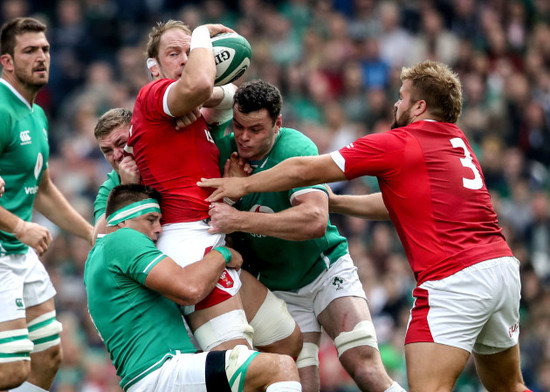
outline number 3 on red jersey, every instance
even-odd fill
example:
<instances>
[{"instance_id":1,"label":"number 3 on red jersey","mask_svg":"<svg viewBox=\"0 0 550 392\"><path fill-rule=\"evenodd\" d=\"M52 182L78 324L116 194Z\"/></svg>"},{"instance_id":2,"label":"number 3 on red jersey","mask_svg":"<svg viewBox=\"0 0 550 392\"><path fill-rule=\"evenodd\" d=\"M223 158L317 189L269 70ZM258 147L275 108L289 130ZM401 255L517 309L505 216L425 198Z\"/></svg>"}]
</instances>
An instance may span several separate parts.
<instances>
[{"instance_id":1,"label":"number 3 on red jersey","mask_svg":"<svg viewBox=\"0 0 550 392\"><path fill-rule=\"evenodd\" d=\"M453 148L461 148L464 152L464 158L460 158L461 164L465 167L470 169L474 174L474 179L463 178L463 187L474 190L481 189L483 185L483 182L480 174L478 170L474 164L471 155L464 142L461 138L454 138L450 140Z\"/></svg>"}]
</instances>

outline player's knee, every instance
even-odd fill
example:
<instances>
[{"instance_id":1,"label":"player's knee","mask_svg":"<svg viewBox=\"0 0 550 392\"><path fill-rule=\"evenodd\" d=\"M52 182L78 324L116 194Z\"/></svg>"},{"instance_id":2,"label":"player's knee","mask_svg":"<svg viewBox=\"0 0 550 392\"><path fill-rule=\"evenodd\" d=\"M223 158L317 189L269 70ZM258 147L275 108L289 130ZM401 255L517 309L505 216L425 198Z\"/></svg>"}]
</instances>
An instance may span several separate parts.
<instances>
[{"instance_id":1,"label":"player's knee","mask_svg":"<svg viewBox=\"0 0 550 392\"><path fill-rule=\"evenodd\" d=\"M317 344L309 342L304 342L301 350L296 361L296 365L298 369L305 368L305 367L314 366L319 367L319 347Z\"/></svg>"},{"instance_id":2,"label":"player's knee","mask_svg":"<svg viewBox=\"0 0 550 392\"><path fill-rule=\"evenodd\" d=\"M39 362L39 366L55 371L60 367L62 360L62 351L60 343L60 333L62 330L62 324L55 319L56 312L52 311L41 315L28 323L29 337L34 345L32 352L33 356L33 362Z\"/></svg>"},{"instance_id":3,"label":"player's knee","mask_svg":"<svg viewBox=\"0 0 550 392\"><path fill-rule=\"evenodd\" d=\"M0 390L7 390L18 387L26 381L30 375L31 367L29 360L22 360L14 362L8 362L0 363Z\"/></svg>"},{"instance_id":4,"label":"player's knee","mask_svg":"<svg viewBox=\"0 0 550 392\"><path fill-rule=\"evenodd\" d=\"M300 383L300 377L298 374L298 370L294 361L289 355L273 354L276 355L276 365L277 373L271 382L267 385L266 392L302 392L302 386Z\"/></svg>"},{"instance_id":5,"label":"player's knee","mask_svg":"<svg viewBox=\"0 0 550 392\"><path fill-rule=\"evenodd\" d=\"M34 347L32 351L33 354L48 350L52 348L60 346L60 333L62 330L62 324L56 320L56 311L50 311L52 312L45 313L34 319L28 323L29 336L30 340L34 343ZM53 349L50 351L60 351L60 349Z\"/></svg>"},{"instance_id":6,"label":"player's knee","mask_svg":"<svg viewBox=\"0 0 550 392\"><path fill-rule=\"evenodd\" d=\"M38 354L42 357L41 362L43 367L49 369L50 372L57 372L61 365L63 358L63 352L61 347L58 343L58 345L51 347L46 350L42 351ZM33 363L36 362L37 354L33 354Z\"/></svg>"},{"instance_id":7,"label":"player's knee","mask_svg":"<svg viewBox=\"0 0 550 392\"><path fill-rule=\"evenodd\" d=\"M338 352L339 359L347 350L365 346L370 347L378 351L378 347L376 334L373 323L365 319L357 324L352 331L341 332L334 340L334 343ZM368 350L367 353L371 350Z\"/></svg>"},{"instance_id":8,"label":"player's knee","mask_svg":"<svg viewBox=\"0 0 550 392\"><path fill-rule=\"evenodd\" d=\"M264 301L249 324L254 328L254 346L265 346L286 338L292 335L296 327L296 323L290 314L287 309L286 303L282 300L278 298L269 290Z\"/></svg>"},{"instance_id":9,"label":"player's knee","mask_svg":"<svg viewBox=\"0 0 550 392\"><path fill-rule=\"evenodd\" d=\"M29 377L30 371L30 354L33 349L33 343L29 338L29 334L27 328L4 331L0 331L0 390L12 388L21 384Z\"/></svg>"},{"instance_id":10,"label":"player's knee","mask_svg":"<svg viewBox=\"0 0 550 392\"><path fill-rule=\"evenodd\" d=\"M299 377L298 372L295 361L290 356L282 354L277 354L277 367L279 378L289 381L299 381Z\"/></svg>"},{"instance_id":11,"label":"player's knee","mask_svg":"<svg viewBox=\"0 0 550 392\"><path fill-rule=\"evenodd\" d=\"M243 310L239 309L225 313L210 320L196 329L194 333L195 338L204 351L210 351L217 346L226 342L239 339L245 339L252 348L252 337L254 332L252 327L247 323L246 316Z\"/></svg>"},{"instance_id":12,"label":"player's knee","mask_svg":"<svg viewBox=\"0 0 550 392\"><path fill-rule=\"evenodd\" d=\"M289 313L285 302L277 297L270 291L268 291L266 298L250 323L254 330L253 344L264 351L283 353L295 357L299 354L302 346L302 335L295 321ZM273 349L263 350L263 348L272 346L277 348Z\"/></svg>"}]
</instances>

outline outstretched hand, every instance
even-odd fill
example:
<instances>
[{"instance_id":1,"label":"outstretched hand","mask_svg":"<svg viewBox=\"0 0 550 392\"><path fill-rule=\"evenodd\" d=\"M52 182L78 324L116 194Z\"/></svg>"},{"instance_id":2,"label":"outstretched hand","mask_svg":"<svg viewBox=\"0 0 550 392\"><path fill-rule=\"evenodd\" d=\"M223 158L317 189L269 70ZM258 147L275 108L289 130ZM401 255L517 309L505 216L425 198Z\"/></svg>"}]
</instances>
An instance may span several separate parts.
<instances>
[{"instance_id":1,"label":"outstretched hand","mask_svg":"<svg viewBox=\"0 0 550 392\"><path fill-rule=\"evenodd\" d=\"M247 194L245 184L248 177L230 177L226 178L215 178L209 179L203 178L196 184L200 187L207 188L215 188L211 195L206 199L208 202L212 202L221 200L225 197L236 200Z\"/></svg>"}]
</instances>

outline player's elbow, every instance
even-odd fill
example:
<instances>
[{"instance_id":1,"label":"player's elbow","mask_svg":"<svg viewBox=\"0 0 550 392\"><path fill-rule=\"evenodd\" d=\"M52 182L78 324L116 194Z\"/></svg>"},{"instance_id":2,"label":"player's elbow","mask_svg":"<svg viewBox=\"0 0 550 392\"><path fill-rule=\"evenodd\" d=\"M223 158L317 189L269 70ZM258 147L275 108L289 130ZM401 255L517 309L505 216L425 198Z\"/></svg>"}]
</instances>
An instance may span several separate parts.
<instances>
[{"instance_id":1,"label":"player's elbow","mask_svg":"<svg viewBox=\"0 0 550 392\"><path fill-rule=\"evenodd\" d=\"M179 297L178 297L176 302L180 305L185 306L194 305L201 301L201 300L205 298L208 293L205 288L201 285L196 283L191 283L185 285L181 288Z\"/></svg>"},{"instance_id":2,"label":"player's elbow","mask_svg":"<svg viewBox=\"0 0 550 392\"><path fill-rule=\"evenodd\" d=\"M319 238L323 237L326 233L327 226L328 220L328 214L323 213L322 209L311 209L308 214L308 215L304 220L303 230L301 231L302 237L298 240L307 240L312 239Z\"/></svg>"},{"instance_id":3,"label":"player's elbow","mask_svg":"<svg viewBox=\"0 0 550 392\"><path fill-rule=\"evenodd\" d=\"M200 105L210 98L214 87L212 79L205 75L196 75L196 77L182 77L181 81L177 83L177 97L184 97L189 106L198 106Z\"/></svg>"},{"instance_id":4,"label":"player's elbow","mask_svg":"<svg viewBox=\"0 0 550 392\"><path fill-rule=\"evenodd\" d=\"M201 104L210 98L212 94L213 90L213 82L211 78L206 75L201 75L194 78L192 83L191 90L196 98Z\"/></svg>"},{"instance_id":5,"label":"player's elbow","mask_svg":"<svg viewBox=\"0 0 550 392\"><path fill-rule=\"evenodd\" d=\"M320 217L310 222L309 228L309 236L311 239L315 238L319 238L323 237L326 233L327 223L328 222Z\"/></svg>"},{"instance_id":6,"label":"player's elbow","mask_svg":"<svg viewBox=\"0 0 550 392\"><path fill-rule=\"evenodd\" d=\"M325 236L326 233L327 223L320 222L316 224L315 224L313 228L312 229L312 234L311 232L312 238L320 238L324 236Z\"/></svg>"}]
</instances>

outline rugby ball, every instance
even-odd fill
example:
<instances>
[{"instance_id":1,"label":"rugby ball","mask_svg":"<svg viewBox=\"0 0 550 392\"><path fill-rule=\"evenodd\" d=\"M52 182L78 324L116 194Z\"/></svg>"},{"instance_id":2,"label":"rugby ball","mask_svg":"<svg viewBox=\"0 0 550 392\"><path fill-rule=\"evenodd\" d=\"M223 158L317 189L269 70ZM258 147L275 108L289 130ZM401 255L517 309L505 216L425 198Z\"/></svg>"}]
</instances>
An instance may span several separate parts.
<instances>
[{"instance_id":1,"label":"rugby ball","mask_svg":"<svg viewBox=\"0 0 550 392\"><path fill-rule=\"evenodd\" d=\"M244 74L251 62L252 52L249 42L243 37L236 33L223 33L215 36L211 38L216 67L216 72L215 85L219 86L227 84L235 80Z\"/></svg>"}]
</instances>

